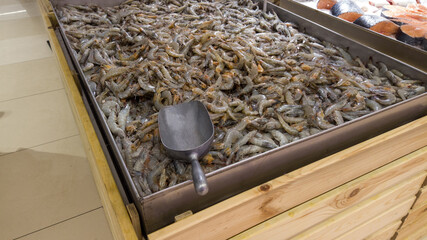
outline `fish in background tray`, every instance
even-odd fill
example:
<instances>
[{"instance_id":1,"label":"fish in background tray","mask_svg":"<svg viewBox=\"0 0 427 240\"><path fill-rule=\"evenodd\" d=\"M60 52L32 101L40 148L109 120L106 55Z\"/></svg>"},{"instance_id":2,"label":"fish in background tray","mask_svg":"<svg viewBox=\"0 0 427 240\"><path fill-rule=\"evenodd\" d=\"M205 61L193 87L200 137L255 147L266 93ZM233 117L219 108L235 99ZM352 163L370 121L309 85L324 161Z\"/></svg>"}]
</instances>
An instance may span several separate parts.
<instances>
[{"instance_id":1,"label":"fish in background tray","mask_svg":"<svg viewBox=\"0 0 427 240\"><path fill-rule=\"evenodd\" d=\"M342 0L333 5L331 9L331 13L335 16L348 21L353 22L365 13L362 10L357 4L350 0Z\"/></svg>"},{"instance_id":2,"label":"fish in background tray","mask_svg":"<svg viewBox=\"0 0 427 240\"><path fill-rule=\"evenodd\" d=\"M352 22L358 25L387 36L395 37L396 39L411 45L427 50L427 7L419 2L421 0L383 0L367 1L361 1L343 0L339 1L335 0L319 0L317 3L317 9L330 10L331 14L342 19Z\"/></svg>"},{"instance_id":3,"label":"fish in background tray","mask_svg":"<svg viewBox=\"0 0 427 240\"><path fill-rule=\"evenodd\" d=\"M385 18L380 16L367 14L361 16L353 22L356 24L363 27L368 28L373 31L389 36L397 33L399 29L399 26Z\"/></svg>"},{"instance_id":4,"label":"fish in background tray","mask_svg":"<svg viewBox=\"0 0 427 240\"><path fill-rule=\"evenodd\" d=\"M419 46L425 50L427 50L427 7L421 4L410 4L406 7L392 5L388 6L384 6L383 10L381 15L389 19L394 22L400 26L399 30L396 35L396 39L412 45Z\"/></svg>"}]
</instances>

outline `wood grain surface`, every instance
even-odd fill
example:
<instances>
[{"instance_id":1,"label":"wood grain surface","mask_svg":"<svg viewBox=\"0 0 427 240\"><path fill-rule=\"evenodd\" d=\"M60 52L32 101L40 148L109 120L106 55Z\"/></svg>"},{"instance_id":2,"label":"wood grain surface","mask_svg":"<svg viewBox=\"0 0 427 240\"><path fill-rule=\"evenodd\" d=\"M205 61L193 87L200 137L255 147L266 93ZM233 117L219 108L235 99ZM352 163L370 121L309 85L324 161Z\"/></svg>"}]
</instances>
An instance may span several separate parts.
<instances>
[{"instance_id":1,"label":"wood grain surface","mask_svg":"<svg viewBox=\"0 0 427 240\"><path fill-rule=\"evenodd\" d=\"M319 239L334 239L345 233L354 229L366 222L398 206L405 212L398 212L403 214L410 209L415 199L415 195L418 191L425 177L425 173L424 172L404 181L398 185L372 197L354 206L349 209L330 218L294 237L290 238L294 240L299 239L308 239L312 240Z\"/></svg>"},{"instance_id":2,"label":"wood grain surface","mask_svg":"<svg viewBox=\"0 0 427 240\"><path fill-rule=\"evenodd\" d=\"M289 238L342 211L382 191L395 185L427 168L427 146L384 166L350 182L322 195L311 200L297 207L291 209L250 229L235 236L231 239L284 239Z\"/></svg>"},{"instance_id":3,"label":"wood grain surface","mask_svg":"<svg viewBox=\"0 0 427 240\"><path fill-rule=\"evenodd\" d=\"M388 226L388 224L397 222L396 220L400 222L400 219L406 215L411 206L413 202L413 198L412 198L395 206L383 213L363 223L359 226L334 239L335 240L360 240L368 238L372 234ZM394 234L398 226L394 230L394 232L390 233L391 235L387 240L391 238Z\"/></svg>"},{"instance_id":4,"label":"wood grain surface","mask_svg":"<svg viewBox=\"0 0 427 240\"><path fill-rule=\"evenodd\" d=\"M374 233L369 236L364 239L366 240L390 240L396 232L396 231L402 223L402 222L403 221L399 220L389 224L383 228Z\"/></svg>"},{"instance_id":5,"label":"wood grain surface","mask_svg":"<svg viewBox=\"0 0 427 240\"><path fill-rule=\"evenodd\" d=\"M420 190L420 194L419 196L414 204L414 205L412 209L416 209L422 206L426 206L427 204L427 186L425 186ZM427 162L427 159L426 160Z\"/></svg>"}]
</instances>

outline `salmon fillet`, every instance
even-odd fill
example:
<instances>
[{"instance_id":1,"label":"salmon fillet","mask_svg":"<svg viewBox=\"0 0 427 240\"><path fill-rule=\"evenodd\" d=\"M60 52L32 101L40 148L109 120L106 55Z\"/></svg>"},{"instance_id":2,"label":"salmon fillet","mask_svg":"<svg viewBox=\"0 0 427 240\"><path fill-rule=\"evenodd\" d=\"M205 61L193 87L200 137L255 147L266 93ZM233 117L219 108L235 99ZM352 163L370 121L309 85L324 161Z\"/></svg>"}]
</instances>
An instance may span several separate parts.
<instances>
[{"instance_id":1,"label":"salmon fillet","mask_svg":"<svg viewBox=\"0 0 427 240\"><path fill-rule=\"evenodd\" d=\"M331 11L332 15L333 15L348 21L353 22L365 13L362 10L357 4L350 0L343 0L338 2L331 8Z\"/></svg>"}]
</instances>

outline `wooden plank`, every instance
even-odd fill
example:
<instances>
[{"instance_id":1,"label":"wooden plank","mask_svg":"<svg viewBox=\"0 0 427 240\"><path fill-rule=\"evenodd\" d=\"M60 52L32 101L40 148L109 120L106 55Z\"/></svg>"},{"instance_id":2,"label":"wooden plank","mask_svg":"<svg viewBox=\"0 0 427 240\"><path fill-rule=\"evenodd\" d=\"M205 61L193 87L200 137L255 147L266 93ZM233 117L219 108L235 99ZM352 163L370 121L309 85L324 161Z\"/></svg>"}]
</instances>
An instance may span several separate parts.
<instances>
[{"instance_id":1,"label":"wooden plank","mask_svg":"<svg viewBox=\"0 0 427 240\"><path fill-rule=\"evenodd\" d=\"M397 236L395 240L412 240L417 238L413 238L413 237L421 235L422 237L426 237L427 235L426 233L427 229L426 230L427 224L427 218L423 217L425 218L419 219L418 219L405 227L398 230L398 232Z\"/></svg>"},{"instance_id":2,"label":"wooden plank","mask_svg":"<svg viewBox=\"0 0 427 240\"><path fill-rule=\"evenodd\" d=\"M419 196L414 204L414 205L412 209L418 209L420 207L427 205L427 186L424 186L420 191L420 192Z\"/></svg>"},{"instance_id":3,"label":"wooden plank","mask_svg":"<svg viewBox=\"0 0 427 240\"><path fill-rule=\"evenodd\" d=\"M52 7L48 0L38 0L39 6L42 8L43 12L48 13L52 11Z\"/></svg>"},{"instance_id":4,"label":"wooden plank","mask_svg":"<svg viewBox=\"0 0 427 240\"><path fill-rule=\"evenodd\" d=\"M232 238L233 240L244 239L273 239L278 238L285 239L293 236L336 214L341 212L358 203L414 175L427 168L427 147L424 148L405 156L395 161L350 182L311 200L297 207L291 209L248 230Z\"/></svg>"},{"instance_id":5,"label":"wooden plank","mask_svg":"<svg viewBox=\"0 0 427 240\"><path fill-rule=\"evenodd\" d=\"M399 232L398 239L415 239L415 235L420 234L418 230L417 227L413 227L412 225L417 225L415 226L423 227L422 223L427 224L427 201L426 186L420 190L417 198L412 208L409 212L407 216L403 219L403 223L398 231ZM416 222L416 221L421 222L421 224ZM413 233L414 230L418 233ZM412 237L408 237L409 234Z\"/></svg>"},{"instance_id":6,"label":"wooden plank","mask_svg":"<svg viewBox=\"0 0 427 240\"><path fill-rule=\"evenodd\" d=\"M413 203L414 199L409 199L402 203L398 204L385 212L365 222L361 225L351 230L337 238L333 240L348 240L350 239L355 240L359 240L366 239L368 236L385 227L391 223L395 223L397 219L400 223L400 219L405 216ZM395 230L390 237L394 235ZM396 230L398 226L394 229Z\"/></svg>"},{"instance_id":7,"label":"wooden plank","mask_svg":"<svg viewBox=\"0 0 427 240\"><path fill-rule=\"evenodd\" d=\"M133 227L134 228L139 240L142 240L142 234L141 223L139 215L134 203L131 203L126 205L127 210L129 214Z\"/></svg>"},{"instance_id":8,"label":"wooden plank","mask_svg":"<svg viewBox=\"0 0 427 240\"><path fill-rule=\"evenodd\" d=\"M427 240L427 225L423 226L421 226L421 228L417 230L414 230L416 231L403 239L408 240Z\"/></svg>"},{"instance_id":9,"label":"wooden plank","mask_svg":"<svg viewBox=\"0 0 427 240\"><path fill-rule=\"evenodd\" d=\"M46 15L46 10L43 5L43 0L37 0L38 6L41 13L41 16L46 29L48 29L52 27L52 25L47 14Z\"/></svg>"},{"instance_id":10,"label":"wooden plank","mask_svg":"<svg viewBox=\"0 0 427 240\"><path fill-rule=\"evenodd\" d=\"M396 232L402 222L403 221L399 220L394 222L393 222L376 232L365 238L365 240L390 240Z\"/></svg>"},{"instance_id":11,"label":"wooden plank","mask_svg":"<svg viewBox=\"0 0 427 240\"><path fill-rule=\"evenodd\" d=\"M425 206L420 206L417 208L413 208L409 213L402 226L402 228L405 227L406 224L409 224L417 220L418 219L427 218L427 205L423 205Z\"/></svg>"},{"instance_id":12,"label":"wooden plank","mask_svg":"<svg viewBox=\"0 0 427 240\"><path fill-rule=\"evenodd\" d=\"M427 145L427 116L417 120L361 143L280 177L221 202L180 221L170 225L149 235L149 239L188 239L202 232L205 239L222 239L231 237L257 224L315 197L371 171L407 154ZM407 143L403 148L402 142Z\"/></svg>"},{"instance_id":13,"label":"wooden plank","mask_svg":"<svg viewBox=\"0 0 427 240\"><path fill-rule=\"evenodd\" d=\"M399 184L356 205L347 210L332 217L301 233L294 237L290 238L294 240L299 239L333 239L341 235L379 215L387 211L397 205L403 202L406 202L405 209L407 212L412 205L416 197L415 196L425 177L425 173L423 172ZM406 200L411 199L410 203Z\"/></svg>"},{"instance_id":14,"label":"wooden plank","mask_svg":"<svg viewBox=\"0 0 427 240\"><path fill-rule=\"evenodd\" d=\"M405 228L413 223L413 222L418 221L422 221L423 219L427 220L427 205L423 205L425 206L421 206L415 209L413 207L409 212L407 217L405 218L403 223L401 227L402 229Z\"/></svg>"},{"instance_id":15,"label":"wooden plank","mask_svg":"<svg viewBox=\"0 0 427 240\"><path fill-rule=\"evenodd\" d=\"M138 239L131 222L125 206L119 192L109 167L94 129L82 99L79 90L76 85L61 48L53 29L48 29L48 32L52 48L56 56L64 86L73 112L75 117L91 169L96 185L102 201L107 219L114 238L117 239ZM42 15L47 15L43 11Z\"/></svg>"}]
</instances>

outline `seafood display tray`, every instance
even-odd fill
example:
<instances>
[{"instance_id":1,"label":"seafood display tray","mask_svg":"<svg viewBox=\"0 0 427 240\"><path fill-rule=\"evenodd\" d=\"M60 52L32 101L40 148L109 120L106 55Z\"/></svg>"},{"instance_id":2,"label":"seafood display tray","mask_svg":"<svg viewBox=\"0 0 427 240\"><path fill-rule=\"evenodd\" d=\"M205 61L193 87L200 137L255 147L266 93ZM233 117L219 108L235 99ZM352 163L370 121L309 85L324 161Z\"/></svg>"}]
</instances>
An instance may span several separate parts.
<instances>
[{"instance_id":1,"label":"seafood display tray","mask_svg":"<svg viewBox=\"0 0 427 240\"><path fill-rule=\"evenodd\" d=\"M366 28L357 25L321 11L291 0L280 0L280 6L288 10L329 29L338 32L343 35L390 56L398 59L422 70L427 72L427 64L425 64L427 57L427 52L417 47L405 43L395 39L375 32Z\"/></svg>"},{"instance_id":2,"label":"seafood display tray","mask_svg":"<svg viewBox=\"0 0 427 240\"><path fill-rule=\"evenodd\" d=\"M88 100L87 109L92 112L95 120L100 129L99 137L106 145L105 154L112 158L114 167L117 171L127 199L135 204L139 212L145 234L153 232L165 226L174 222L174 217L189 210L194 213L239 193L296 169L384 132L425 115L427 111L427 93L418 96L401 102L355 120L308 137L230 165L207 174L207 179L210 190L206 196L200 197L195 192L192 182L187 181L142 198L138 194L118 148L103 116L99 105L90 90L89 85L81 68L71 50L71 46L65 35L63 27L59 22L59 30L65 46L64 52L69 54L71 66L78 71L81 87ZM354 57L358 56L364 63L370 59L383 62L389 66L403 72L412 78L424 81L424 85L427 86L427 74L420 70L357 42L308 20L294 13L272 4L268 2L268 11L274 10L281 19L298 24L300 30L322 40L328 41L347 50ZM50 0L54 8L55 15L57 7L63 4L82 4L95 3L102 6L111 6L119 4L123 0Z\"/></svg>"}]
</instances>

